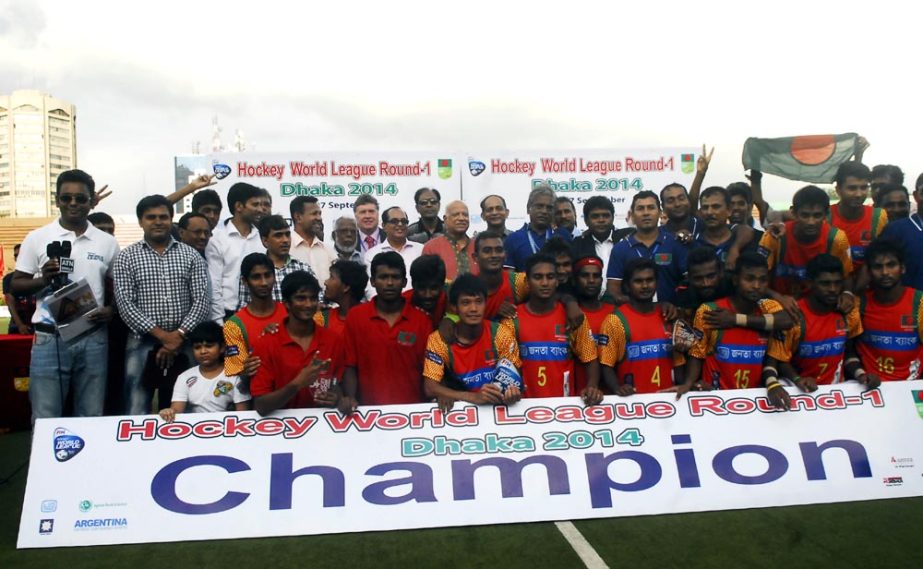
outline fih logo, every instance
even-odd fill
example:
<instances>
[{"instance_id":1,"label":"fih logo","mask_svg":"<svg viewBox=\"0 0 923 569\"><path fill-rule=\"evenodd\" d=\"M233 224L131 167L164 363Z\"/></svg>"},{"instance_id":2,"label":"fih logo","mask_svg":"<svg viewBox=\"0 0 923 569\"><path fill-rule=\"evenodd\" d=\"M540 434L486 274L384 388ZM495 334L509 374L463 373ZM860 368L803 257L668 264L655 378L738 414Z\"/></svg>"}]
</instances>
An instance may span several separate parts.
<instances>
[{"instance_id":1,"label":"fih logo","mask_svg":"<svg viewBox=\"0 0 923 569\"><path fill-rule=\"evenodd\" d=\"M483 173L486 168L485 163L474 159L469 157L468 164L469 170L472 176L476 177Z\"/></svg>"},{"instance_id":2,"label":"fih logo","mask_svg":"<svg viewBox=\"0 0 923 569\"><path fill-rule=\"evenodd\" d=\"M225 164L219 163L213 163L213 171L216 178L220 180L225 178L230 175L232 171L230 166Z\"/></svg>"},{"instance_id":3,"label":"fih logo","mask_svg":"<svg viewBox=\"0 0 923 569\"><path fill-rule=\"evenodd\" d=\"M55 459L59 462L65 462L71 459L84 449L85 444L83 439L65 428L59 427L54 430L54 438L53 443Z\"/></svg>"}]
</instances>

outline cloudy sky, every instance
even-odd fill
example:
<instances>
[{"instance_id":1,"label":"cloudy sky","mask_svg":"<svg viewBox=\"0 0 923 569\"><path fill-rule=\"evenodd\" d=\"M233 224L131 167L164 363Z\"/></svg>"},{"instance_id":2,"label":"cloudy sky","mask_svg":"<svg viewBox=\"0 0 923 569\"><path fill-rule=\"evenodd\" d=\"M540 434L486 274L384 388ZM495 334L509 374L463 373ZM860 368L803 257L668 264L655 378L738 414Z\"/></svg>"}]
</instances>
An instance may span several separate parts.
<instances>
[{"instance_id":1,"label":"cloudy sky","mask_svg":"<svg viewBox=\"0 0 923 569\"><path fill-rule=\"evenodd\" d=\"M238 127L259 152L312 150L598 148L710 145L717 147L708 182L724 184L741 179L740 153L747 136L858 132L871 141L866 163L898 163L912 182L923 169L923 153L913 134L921 130L920 80L914 76L921 57L921 9L891 1L734 3L686 2L505 2L472 0L459 3L415 2L232 2L166 1L143 3L0 0L0 94L23 88L41 89L78 106L78 164L117 192L106 207L112 213L130 212L142 194L172 192L172 156L189 153L194 140L209 146L212 116L218 115L228 143ZM764 184L782 200L795 185L769 177Z\"/></svg>"}]
</instances>

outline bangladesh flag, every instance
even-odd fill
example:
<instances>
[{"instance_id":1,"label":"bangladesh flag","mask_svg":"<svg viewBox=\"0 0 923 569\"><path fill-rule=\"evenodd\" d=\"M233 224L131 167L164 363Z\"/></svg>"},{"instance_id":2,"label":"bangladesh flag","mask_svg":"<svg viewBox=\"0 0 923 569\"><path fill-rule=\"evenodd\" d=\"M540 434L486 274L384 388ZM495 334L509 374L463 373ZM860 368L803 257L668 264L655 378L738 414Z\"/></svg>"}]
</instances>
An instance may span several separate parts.
<instances>
[{"instance_id":1,"label":"bangladesh flag","mask_svg":"<svg viewBox=\"0 0 923 569\"><path fill-rule=\"evenodd\" d=\"M835 135L810 135L769 139L749 137L744 144L742 160L745 169L751 169L793 180L816 183L829 183L833 181L838 166L851 158L856 151L858 136L855 132Z\"/></svg>"},{"instance_id":2,"label":"bangladesh flag","mask_svg":"<svg viewBox=\"0 0 923 569\"><path fill-rule=\"evenodd\" d=\"M916 405L917 411L921 418L923 418L923 391L919 390L912 390L913 399Z\"/></svg>"},{"instance_id":3,"label":"bangladesh flag","mask_svg":"<svg viewBox=\"0 0 923 569\"><path fill-rule=\"evenodd\" d=\"M692 173L695 169L695 158L694 154L690 154L683 153L681 156L681 171L685 174Z\"/></svg>"},{"instance_id":4,"label":"bangladesh flag","mask_svg":"<svg viewBox=\"0 0 923 569\"><path fill-rule=\"evenodd\" d=\"M438 159L437 164L437 170L438 174L441 179L447 179L451 178L452 174L452 159Z\"/></svg>"}]
</instances>

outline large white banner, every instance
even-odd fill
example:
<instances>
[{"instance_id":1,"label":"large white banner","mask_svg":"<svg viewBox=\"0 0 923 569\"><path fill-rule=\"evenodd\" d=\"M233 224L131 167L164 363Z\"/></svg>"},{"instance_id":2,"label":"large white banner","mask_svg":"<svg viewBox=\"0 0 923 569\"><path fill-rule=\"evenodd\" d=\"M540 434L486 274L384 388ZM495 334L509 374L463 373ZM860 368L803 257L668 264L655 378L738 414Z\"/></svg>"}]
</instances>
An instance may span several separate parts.
<instances>
[{"instance_id":1,"label":"large white banner","mask_svg":"<svg viewBox=\"0 0 923 569\"><path fill-rule=\"evenodd\" d=\"M259 537L642 515L904 497L923 495L923 381L890 383L867 393L851 382L795 397L796 411L772 411L761 389L693 394L678 401L668 395L609 397L599 406L586 408L575 398L523 401L510 407L459 407L446 415L426 404L362 409L350 418L325 410L292 411L261 418L254 413L182 415L170 425L153 416L39 420L36 424L18 544L24 548Z\"/></svg>"},{"instance_id":2,"label":"large white banner","mask_svg":"<svg viewBox=\"0 0 923 569\"><path fill-rule=\"evenodd\" d=\"M413 196L420 187L436 188L441 194L443 208L449 201L460 199L460 176L453 153L425 152L333 153L312 152L308 153L239 153L213 154L208 157L211 170L219 180L215 188L226 205L227 190L236 182L245 182L267 189L273 197L273 212L290 218L289 204L298 195L316 196L322 209L327 243L332 242L330 236L335 220L342 216L353 216L352 205L359 196L365 194L374 196L379 202L381 211L393 206L400 206L406 211L412 223L418 219ZM224 216L231 215L225 206Z\"/></svg>"},{"instance_id":3,"label":"large white banner","mask_svg":"<svg viewBox=\"0 0 923 569\"><path fill-rule=\"evenodd\" d=\"M552 187L558 196L569 196L575 203L579 226L583 227L582 208L587 199L598 194L607 197L614 203L616 227L625 227L632 196L643 189L658 192L669 183L678 182L689 188L695 173L696 150L689 148L658 148L654 149L617 149L522 151L489 151L469 153L465 164L461 164L463 194L472 211L473 226L479 230L487 226L479 216L481 200L491 194L501 195L506 199L510 215L507 224L508 229L516 230L527 220L526 207L528 195L532 188L543 183Z\"/></svg>"}]
</instances>

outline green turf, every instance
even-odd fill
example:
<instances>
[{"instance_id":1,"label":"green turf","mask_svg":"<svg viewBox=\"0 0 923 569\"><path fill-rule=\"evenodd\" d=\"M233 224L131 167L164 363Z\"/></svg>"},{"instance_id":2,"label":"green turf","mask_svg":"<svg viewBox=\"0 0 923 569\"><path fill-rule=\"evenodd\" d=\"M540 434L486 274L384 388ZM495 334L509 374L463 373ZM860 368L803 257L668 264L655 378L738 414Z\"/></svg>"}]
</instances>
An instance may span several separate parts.
<instances>
[{"instance_id":1,"label":"green turf","mask_svg":"<svg viewBox=\"0 0 923 569\"><path fill-rule=\"evenodd\" d=\"M713 567L775 568L822 567L874 569L886 567L921 567L923 555L917 545L923 522L923 498L721 512L580 521L574 523L605 561L613 568L632 567L680 568ZM582 563L552 523L545 523L321 536L17 551L15 545L26 478L25 467L8 483L0 485L0 503L6 511L0 517L0 568L65 567L69 569L115 567L190 567L203 568L288 567L336 568L371 567L398 567L405 569L424 567L546 568L581 567ZM0 436L0 478L4 478L28 458L29 435L24 433Z\"/></svg>"},{"instance_id":2,"label":"green turf","mask_svg":"<svg viewBox=\"0 0 923 569\"><path fill-rule=\"evenodd\" d=\"M8 328L10 320L10 318L0 318L0 334L5 334L8 332Z\"/></svg>"}]
</instances>

